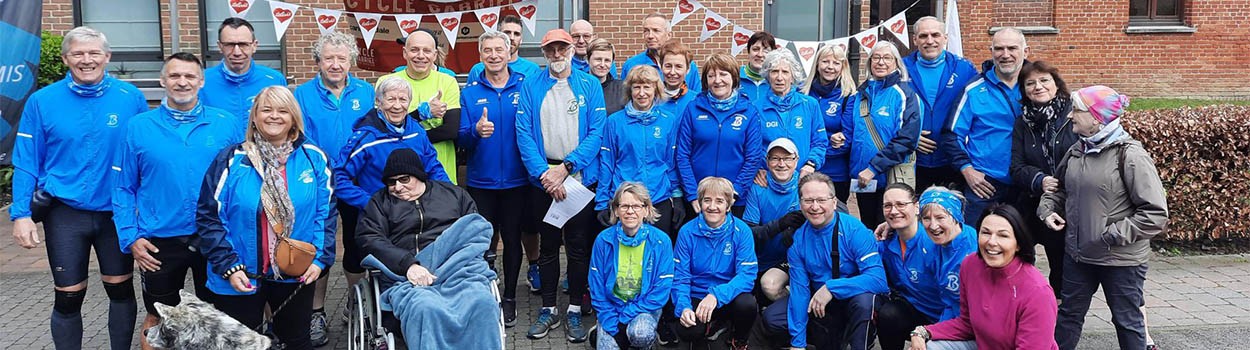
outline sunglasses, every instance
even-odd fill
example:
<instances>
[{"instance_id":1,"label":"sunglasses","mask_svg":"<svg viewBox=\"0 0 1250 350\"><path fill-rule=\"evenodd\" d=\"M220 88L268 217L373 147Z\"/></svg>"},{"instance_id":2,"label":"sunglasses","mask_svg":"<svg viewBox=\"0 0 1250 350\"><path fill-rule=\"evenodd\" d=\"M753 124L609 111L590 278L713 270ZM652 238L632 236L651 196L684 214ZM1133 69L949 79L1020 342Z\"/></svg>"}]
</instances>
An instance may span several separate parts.
<instances>
[{"instance_id":1,"label":"sunglasses","mask_svg":"<svg viewBox=\"0 0 1250 350\"><path fill-rule=\"evenodd\" d=\"M384 180L384 184L389 187L389 186L393 186L398 183L399 184L404 184L406 185L412 182L413 177L409 175L400 175L395 177L389 178Z\"/></svg>"}]
</instances>

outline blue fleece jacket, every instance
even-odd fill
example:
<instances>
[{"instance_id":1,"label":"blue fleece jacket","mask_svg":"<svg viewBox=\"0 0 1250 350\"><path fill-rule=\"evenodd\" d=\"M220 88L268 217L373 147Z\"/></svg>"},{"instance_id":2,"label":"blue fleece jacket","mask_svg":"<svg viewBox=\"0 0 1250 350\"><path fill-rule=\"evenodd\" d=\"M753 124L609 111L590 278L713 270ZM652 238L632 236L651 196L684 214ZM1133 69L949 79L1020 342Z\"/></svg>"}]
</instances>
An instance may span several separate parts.
<instances>
[{"instance_id":1,"label":"blue fleece jacket","mask_svg":"<svg viewBox=\"0 0 1250 350\"><path fill-rule=\"evenodd\" d=\"M82 210L101 211L111 210L111 197L116 173L109 169L120 155L120 146L125 134L125 126L133 116L148 110L143 94L131 84L106 75L100 83L106 86L99 97L81 96L70 90L71 78L68 76L33 93L26 101L15 136L12 162L14 169L12 184L13 203L10 208L10 218L14 220L31 216L29 204L35 189L40 188L71 207Z\"/></svg>"},{"instance_id":2,"label":"blue fleece jacket","mask_svg":"<svg viewBox=\"0 0 1250 350\"><path fill-rule=\"evenodd\" d=\"M619 111L610 116L604 126L603 139L599 155L600 164L599 185L596 190L596 210L608 210L608 203L622 183L629 181L642 182L650 192L652 202L656 203L673 197L674 190L678 190L678 176L674 156L678 118L655 107L648 111L645 117L628 116L628 109Z\"/></svg>"},{"instance_id":3,"label":"blue fleece jacket","mask_svg":"<svg viewBox=\"0 0 1250 350\"><path fill-rule=\"evenodd\" d=\"M572 173L582 172L582 184L588 187L597 183L599 163L598 156L603 136L602 130L606 117L602 88L598 79L588 74L573 69L567 81L578 102L578 133L580 144L563 159L573 165ZM541 114L542 104L548 92L556 83L548 68L527 77L521 87L520 100L521 104L517 114L516 130L518 147L531 183L541 188L540 176L549 169L548 160L544 148L541 124Z\"/></svg>"},{"instance_id":4,"label":"blue fleece jacket","mask_svg":"<svg viewBox=\"0 0 1250 350\"><path fill-rule=\"evenodd\" d=\"M354 128L355 132L340 153L341 164L334 167L334 181L336 198L363 210L368 203L373 193L385 187L382 176L387 159L392 151L401 148L411 148L419 155L430 180L450 182L448 175L437 158L437 154L418 121L406 117L402 131L385 121L378 110L372 109L358 121Z\"/></svg>"},{"instance_id":5,"label":"blue fleece jacket","mask_svg":"<svg viewBox=\"0 0 1250 350\"><path fill-rule=\"evenodd\" d=\"M917 225L917 231L914 236L904 242L906 249L900 247L900 235L895 232L886 240L878 242L878 251L881 255L891 291L900 295L910 303L917 311L936 322L943 312L944 304L940 297L941 285L937 284L939 258L936 246L928 236L923 225Z\"/></svg>"},{"instance_id":6,"label":"blue fleece jacket","mask_svg":"<svg viewBox=\"0 0 1250 350\"><path fill-rule=\"evenodd\" d=\"M761 119L763 123L762 136L762 143L765 147L774 140L781 138L788 138L795 144L798 152L798 167L811 163L815 169L821 169L826 159L826 151L829 146L829 140L822 114L815 98L793 90L783 97L778 97L772 91L768 91L754 102L760 110Z\"/></svg>"},{"instance_id":7,"label":"blue fleece jacket","mask_svg":"<svg viewBox=\"0 0 1250 350\"><path fill-rule=\"evenodd\" d=\"M249 70L233 82L224 63L208 68L204 72L204 85L199 94L199 100L207 106L223 109L239 118L247 120L255 98L263 88L271 86L288 86L287 81L282 73L266 66L257 64L253 61Z\"/></svg>"},{"instance_id":8,"label":"blue fleece jacket","mask_svg":"<svg viewBox=\"0 0 1250 350\"><path fill-rule=\"evenodd\" d=\"M866 81L860 88L861 100L860 109L867 109L876 127L877 133L885 144L885 148L881 149L874 143L864 118L855 118L854 135L848 138L851 143L851 161L850 169L852 179L865 169L872 169L879 184L887 184L887 170L912 158L917 147L923 109L923 105L917 101L916 95L905 82L900 82L900 74L896 72L884 78ZM879 190L885 185L878 185Z\"/></svg>"},{"instance_id":9,"label":"blue fleece jacket","mask_svg":"<svg viewBox=\"0 0 1250 350\"><path fill-rule=\"evenodd\" d=\"M817 170L830 176L833 181L838 182L848 181L852 175L849 170L849 163L851 144L851 139L854 135L854 125L859 116L859 103L860 99L859 91L846 97L841 97L842 89L838 87L830 91L825 96L821 96L813 89L808 93L817 100L817 105L821 112L827 135L832 135L842 131L847 140L841 147L834 148L832 143L827 143L826 158L824 165Z\"/></svg>"},{"instance_id":10,"label":"blue fleece jacket","mask_svg":"<svg viewBox=\"0 0 1250 350\"><path fill-rule=\"evenodd\" d=\"M717 300L717 309L731 302L739 294L750 293L753 288L758 271L758 264L755 253L754 240L749 226L744 221L728 214L720 227L711 228L705 220L705 216L701 214L681 227L674 247L675 275L672 297L675 314L678 318L685 309L693 309L691 298L704 298L711 293Z\"/></svg>"},{"instance_id":11,"label":"blue fleece jacket","mask_svg":"<svg viewBox=\"0 0 1250 350\"><path fill-rule=\"evenodd\" d=\"M979 78L967 86L949 125L949 134L943 136L942 146L951 158L951 166L960 171L969 166L1000 182L1007 184L1012 183L1009 171L1011 162L1012 134L1015 122L1023 113L1020 90L1013 86L1008 86L1000 80L991 61L987 60L983 65L983 72Z\"/></svg>"},{"instance_id":12,"label":"blue fleece jacket","mask_svg":"<svg viewBox=\"0 0 1250 350\"><path fill-rule=\"evenodd\" d=\"M518 57L517 59L507 64L509 71L515 73L519 73L525 77L529 77L534 74L545 71L540 66L527 59ZM467 82L478 81L483 74L485 67L483 63L479 62L472 66L467 76ZM455 76L455 74L448 74L450 75Z\"/></svg>"},{"instance_id":13,"label":"blue fleece jacket","mask_svg":"<svg viewBox=\"0 0 1250 350\"><path fill-rule=\"evenodd\" d=\"M664 232L653 226L644 223L633 237L626 235L619 223L601 232L594 241L590 263L588 278L588 285L592 305L595 310L599 326L606 332L613 335L617 334L619 323L627 323L640 314L660 311L667 302L671 292L674 274L674 265L672 243ZM636 247L644 243L641 289L637 296L626 302L614 294L617 278L620 246Z\"/></svg>"},{"instance_id":14,"label":"blue fleece jacket","mask_svg":"<svg viewBox=\"0 0 1250 350\"><path fill-rule=\"evenodd\" d=\"M807 223L797 229L793 237L794 241L788 252L788 261L790 265L790 294L787 317L792 347L804 348L807 344L807 325L809 316L807 310L813 290L822 286L826 287L836 300L845 300L864 293L882 294L888 291L886 275L873 233L864 226L861 221L846 213L836 212L835 222L818 229ZM836 238L839 260L839 270L836 276L832 270L833 229L837 227Z\"/></svg>"},{"instance_id":15,"label":"blue fleece jacket","mask_svg":"<svg viewBox=\"0 0 1250 350\"><path fill-rule=\"evenodd\" d=\"M740 95L737 102L725 112L718 111L712 107L708 93L701 93L690 103L682 116L678 129L676 159L686 201L692 201L696 199L698 181L709 176L723 177L732 181L736 192L740 195L746 192L758 169L762 168L765 151L762 142L762 124L758 110L748 99Z\"/></svg>"},{"instance_id":16,"label":"blue fleece jacket","mask_svg":"<svg viewBox=\"0 0 1250 350\"><path fill-rule=\"evenodd\" d=\"M371 84L354 76L349 75L340 96L336 97L328 90L322 81L320 73L311 80L294 89L294 96L302 111L305 124L305 132L312 143L327 151L334 165L340 163L339 153L353 133L353 125L374 107L374 90Z\"/></svg>"},{"instance_id":17,"label":"blue fleece jacket","mask_svg":"<svg viewBox=\"0 0 1250 350\"><path fill-rule=\"evenodd\" d=\"M751 225L759 225L774 221L791 212L800 210L798 183L799 177L797 173L788 182L779 183L770 171L766 176L768 186L762 186L752 183L745 197L746 206L743 215L743 220ZM783 235L776 235L769 240L762 242L756 241L756 251L760 264L760 270L766 270L785 261L787 247L782 243Z\"/></svg>"},{"instance_id":18,"label":"blue fleece jacket","mask_svg":"<svg viewBox=\"0 0 1250 350\"><path fill-rule=\"evenodd\" d=\"M938 321L943 321L955 318L960 315L960 270L965 257L971 254L976 254L978 249L977 231L969 225L963 225L960 234L945 246L936 246L939 266L935 275L936 283L940 288L940 296L942 307L942 311Z\"/></svg>"},{"instance_id":19,"label":"blue fleece jacket","mask_svg":"<svg viewBox=\"0 0 1250 350\"><path fill-rule=\"evenodd\" d=\"M467 162L467 186L476 188L496 190L514 188L528 184L526 173L517 144L516 120L518 108L520 104L520 88L525 79L523 75L510 72L508 81L501 88L494 87L483 75L479 75L479 80L469 82L461 91L459 136L456 144L469 155ZM489 138L483 138L476 132L476 126L481 117L483 108L488 110L487 117L494 125L494 132Z\"/></svg>"},{"instance_id":20,"label":"blue fleece jacket","mask_svg":"<svg viewBox=\"0 0 1250 350\"><path fill-rule=\"evenodd\" d=\"M274 267L267 273L261 270L260 263L263 255L268 253L260 250L260 213L264 210L261 205L262 168L252 163L240 143L223 149L210 164L203 180L195 218L197 230L200 236L199 249L206 259L209 272L207 287L219 295L248 295L256 292L237 292L222 275L234 266L243 265L247 273L265 276L265 280L275 280L282 283L299 283L298 276L285 276L275 279L272 274ZM329 214L332 196L330 161L325 153L302 137L294 142L294 151L289 155L285 169L287 186L294 210L294 222L290 230L290 238L310 243L317 248L313 263L323 270L334 263L335 248L325 243L334 241L325 239L324 223ZM252 286L259 286L257 279L248 278Z\"/></svg>"},{"instance_id":21,"label":"blue fleece jacket","mask_svg":"<svg viewBox=\"0 0 1250 350\"><path fill-rule=\"evenodd\" d=\"M657 62L647 55L647 50L643 51L627 59L622 66L619 77L627 77L631 69L637 66L644 65L650 65L662 73L661 68ZM686 84L691 93L696 93L702 90L701 77L697 62L692 60L689 65L688 71L685 77Z\"/></svg>"},{"instance_id":22,"label":"blue fleece jacket","mask_svg":"<svg viewBox=\"0 0 1250 350\"><path fill-rule=\"evenodd\" d=\"M194 218L201 185L209 165L223 148L242 142L245 128L238 118L221 109L204 106L193 122L185 123L175 122L168 108L164 104L156 109L135 116L128 124L125 139L118 145L122 150L112 165L118 176L112 199L113 216L121 251L130 254L130 245L140 238L165 238L191 235L196 233Z\"/></svg>"},{"instance_id":23,"label":"blue fleece jacket","mask_svg":"<svg viewBox=\"0 0 1250 350\"><path fill-rule=\"evenodd\" d=\"M921 130L931 132L925 137L940 143L946 130L946 125L954 111L965 87L979 76L973 64L966 59L943 50L943 63L934 69L938 75L921 74L926 71L918 61L922 59L918 51L904 58L904 63L910 75L912 90L916 92L919 102L924 105ZM931 154L917 154L917 166L934 167L949 166L950 158L941 146ZM935 87L936 94L930 94L929 86Z\"/></svg>"}]
</instances>

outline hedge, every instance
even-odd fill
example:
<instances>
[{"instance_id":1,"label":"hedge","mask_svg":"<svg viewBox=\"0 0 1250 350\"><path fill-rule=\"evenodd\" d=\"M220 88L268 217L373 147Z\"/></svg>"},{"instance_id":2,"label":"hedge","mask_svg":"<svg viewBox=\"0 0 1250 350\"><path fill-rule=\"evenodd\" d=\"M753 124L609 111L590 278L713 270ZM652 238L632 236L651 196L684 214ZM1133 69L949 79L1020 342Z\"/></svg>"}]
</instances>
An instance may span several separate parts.
<instances>
[{"instance_id":1,"label":"hedge","mask_svg":"<svg viewBox=\"0 0 1250 350\"><path fill-rule=\"evenodd\" d=\"M1155 160L1167 195L1170 223L1166 238L1188 240L1202 238L1243 237L1250 236L1250 107L1222 105L1197 108L1184 108L1128 112L1124 117L1125 129L1135 138L1141 141Z\"/></svg>"}]
</instances>

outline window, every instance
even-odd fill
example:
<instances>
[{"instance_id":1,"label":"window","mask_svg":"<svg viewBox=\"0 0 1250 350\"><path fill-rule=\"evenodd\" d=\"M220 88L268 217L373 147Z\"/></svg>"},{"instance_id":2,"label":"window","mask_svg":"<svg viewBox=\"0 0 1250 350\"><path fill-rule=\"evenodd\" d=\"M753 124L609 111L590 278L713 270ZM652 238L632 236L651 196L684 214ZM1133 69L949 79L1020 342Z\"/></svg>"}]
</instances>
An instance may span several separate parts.
<instances>
[{"instance_id":1,"label":"window","mask_svg":"<svg viewBox=\"0 0 1250 350\"><path fill-rule=\"evenodd\" d=\"M537 0L538 11L535 18L535 27L534 34L530 34L527 30L523 30L524 34L522 41L522 47L519 55L539 64L546 64L545 60L540 48L541 39L547 31L558 28L568 28L572 22L578 19L588 19L587 9L589 5L587 0ZM510 6L505 11L501 12L501 16L505 14L515 14Z\"/></svg>"},{"instance_id":2,"label":"window","mask_svg":"<svg viewBox=\"0 0 1250 350\"><path fill-rule=\"evenodd\" d=\"M814 41L825 40L847 36L854 33L848 33L848 1L818 0L814 7L811 0L775 0L766 2L765 15L765 30L777 37L788 40ZM747 28L755 31L762 28Z\"/></svg>"},{"instance_id":3,"label":"window","mask_svg":"<svg viewBox=\"0 0 1250 350\"><path fill-rule=\"evenodd\" d=\"M1182 18L1182 0L1130 0L1129 14L1130 18L1130 25L1183 25Z\"/></svg>"},{"instance_id":4,"label":"window","mask_svg":"<svg viewBox=\"0 0 1250 350\"><path fill-rule=\"evenodd\" d=\"M253 25L255 35L259 45L253 59L258 63L282 71L284 70L282 56L282 45L276 38L268 2L256 1L251 9L244 18ZM200 19L202 36L201 47L206 66L215 66L221 63L222 57L217 45L218 39L217 29L224 20L231 15L226 1L210 0L200 0Z\"/></svg>"},{"instance_id":5,"label":"window","mask_svg":"<svg viewBox=\"0 0 1250 350\"><path fill-rule=\"evenodd\" d=\"M134 81L143 87L145 81L153 82L158 79L163 60L162 43L162 36L151 33L161 33L159 2L152 0L145 1L123 0L74 0L75 26L88 26L104 33L108 39L113 55L107 68L110 73L121 79Z\"/></svg>"}]
</instances>

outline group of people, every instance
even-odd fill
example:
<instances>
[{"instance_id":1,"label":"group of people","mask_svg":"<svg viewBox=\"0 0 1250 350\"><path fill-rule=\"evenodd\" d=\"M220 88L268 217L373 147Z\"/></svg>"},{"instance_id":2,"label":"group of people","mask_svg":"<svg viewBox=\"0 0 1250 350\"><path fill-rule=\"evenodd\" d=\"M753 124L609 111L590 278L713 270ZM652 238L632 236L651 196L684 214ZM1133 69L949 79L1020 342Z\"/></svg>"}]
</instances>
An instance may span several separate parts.
<instances>
[{"instance_id":1,"label":"group of people","mask_svg":"<svg viewBox=\"0 0 1250 350\"><path fill-rule=\"evenodd\" d=\"M327 343L326 277L337 259L352 285L364 276L361 260L369 254L417 287L443 282L415 257L461 217L478 212L493 225L496 243L503 242L500 313L509 328L518 322L516 294L524 260L531 292L542 295L526 336L539 340L562 326L569 342L593 340L599 349L726 343L733 348L868 348L878 341L884 349L937 349L1076 348L1093 292L1105 289L1122 349L1146 349L1143 291L1150 238L1166 230L1167 206L1153 160L1119 123L1129 98L1103 85L1069 91L1057 68L1042 61L1029 62L1025 35L1012 27L995 32L982 70L946 49L945 25L933 17L920 18L911 29L915 51L905 56L891 41L880 42L867 52L865 81L857 82L846 50L823 46L807 68L766 31L750 36L746 64L723 52L700 58L675 38L664 14L648 14L640 27L647 48L616 69L616 48L584 20L546 33L540 42L546 68L520 57L522 22L510 15L478 38L479 59L462 87L442 66L447 51L432 32L420 30L402 40L405 65L371 83L349 73L358 55L354 37L336 32L321 36L311 49L319 73L292 91L281 73L253 61L257 43L251 23L232 17L218 27L222 63L209 69L193 54L176 53L166 58L160 80L167 97L151 111L136 87L108 75L109 46L104 34L84 26L69 31L62 45L67 77L32 94L23 113L14 152L14 237L26 249L40 245L35 222L42 222L56 291L50 326L58 349L80 349L88 254L94 247L109 302L108 328L113 349L129 349L137 308L131 276L139 267L148 328L160 321L153 303L175 304L189 270L198 296L250 328L267 328L286 349L308 349ZM560 227L544 221L547 209L581 185L595 196ZM1049 279L1033 266L1038 242L1049 256ZM297 249L312 258L305 266L290 267ZM556 310L560 288L569 295L567 310ZM854 192L859 216L851 215L845 204ZM494 268L494 246L483 257Z\"/></svg>"}]
</instances>

